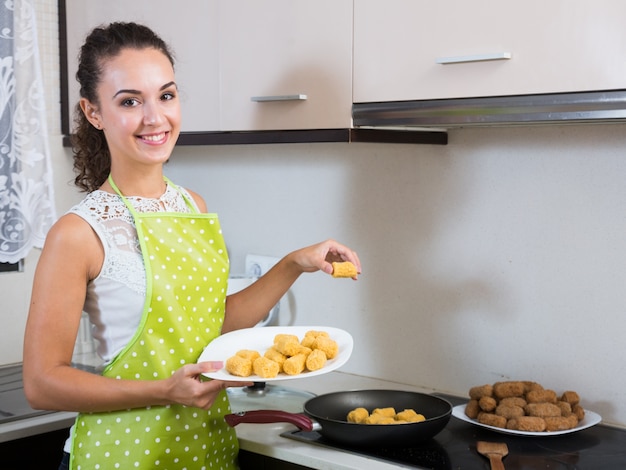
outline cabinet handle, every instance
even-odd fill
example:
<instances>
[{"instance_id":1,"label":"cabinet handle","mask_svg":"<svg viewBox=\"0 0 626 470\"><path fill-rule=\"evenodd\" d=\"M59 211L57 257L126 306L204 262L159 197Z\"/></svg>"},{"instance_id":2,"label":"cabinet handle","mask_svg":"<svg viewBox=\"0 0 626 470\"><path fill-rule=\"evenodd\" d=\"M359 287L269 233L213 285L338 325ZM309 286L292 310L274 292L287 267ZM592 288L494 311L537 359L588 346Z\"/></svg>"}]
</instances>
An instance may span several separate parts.
<instances>
[{"instance_id":1,"label":"cabinet handle","mask_svg":"<svg viewBox=\"0 0 626 470\"><path fill-rule=\"evenodd\" d=\"M263 102L286 101L303 101L307 100L307 94L295 94L293 95L286 95L264 96L255 96L251 97L251 101L256 102Z\"/></svg>"},{"instance_id":2,"label":"cabinet handle","mask_svg":"<svg viewBox=\"0 0 626 470\"><path fill-rule=\"evenodd\" d=\"M442 57L436 58L436 63L445 65L450 64L473 62L486 61L503 60L507 60L511 59L512 55L510 52L498 52L500 53L482 54L462 56Z\"/></svg>"}]
</instances>

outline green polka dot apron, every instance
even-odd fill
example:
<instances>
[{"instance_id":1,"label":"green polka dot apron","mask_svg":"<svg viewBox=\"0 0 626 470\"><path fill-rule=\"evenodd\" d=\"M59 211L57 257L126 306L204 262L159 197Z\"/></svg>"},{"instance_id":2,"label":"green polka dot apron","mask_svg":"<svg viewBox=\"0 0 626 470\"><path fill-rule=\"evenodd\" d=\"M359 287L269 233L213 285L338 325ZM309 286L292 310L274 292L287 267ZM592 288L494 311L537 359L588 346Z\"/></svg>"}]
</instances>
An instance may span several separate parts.
<instances>
[{"instance_id":1,"label":"green polka dot apron","mask_svg":"<svg viewBox=\"0 0 626 470\"><path fill-rule=\"evenodd\" d=\"M140 325L128 345L103 371L103 375L117 379L146 380L165 379L186 363L195 363L206 345L220 333L223 322L229 262L217 215L199 213L185 196L192 213L151 212L138 213L109 178L110 185L124 201L134 219L146 271L146 300ZM222 391L209 411L178 405L159 406L110 412L79 414L74 428L70 467L76 470L99 469L166 469L170 470L235 469L238 450L236 434L222 417L231 411L226 393Z\"/></svg>"}]
</instances>

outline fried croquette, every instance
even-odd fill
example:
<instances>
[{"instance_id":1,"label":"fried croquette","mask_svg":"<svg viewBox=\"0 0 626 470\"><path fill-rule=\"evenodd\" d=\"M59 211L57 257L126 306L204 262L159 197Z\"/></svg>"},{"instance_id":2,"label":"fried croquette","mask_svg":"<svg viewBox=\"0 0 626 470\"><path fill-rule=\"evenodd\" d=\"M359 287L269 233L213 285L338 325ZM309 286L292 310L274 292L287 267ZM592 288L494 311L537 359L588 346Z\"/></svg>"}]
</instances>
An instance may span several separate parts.
<instances>
[{"instance_id":1,"label":"fried croquette","mask_svg":"<svg viewBox=\"0 0 626 470\"><path fill-rule=\"evenodd\" d=\"M279 364L272 360L264 356L260 356L253 361L253 372L257 375L262 378L273 378L277 376L280 370Z\"/></svg>"},{"instance_id":2,"label":"fried croquette","mask_svg":"<svg viewBox=\"0 0 626 470\"><path fill-rule=\"evenodd\" d=\"M312 349L318 349L323 351L326 355L327 359L333 359L338 353L338 343L334 340L328 337L322 336L317 336L314 341L312 345Z\"/></svg>"},{"instance_id":3,"label":"fried croquette","mask_svg":"<svg viewBox=\"0 0 626 470\"><path fill-rule=\"evenodd\" d=\"M377 408L372 411L371 415L377 414L388 417L392 417L393 418L396 414L396 410L392 407L387 407L385 408Z\"/></svg>"},{"instance_id":4,"label":"fried croquette","mask_svg":"<svg viewBox=\"0 0 626 470\"><path fill-rule=\"evenodd\" d=\"M260 357L260 353L258 351L254 350L243 349L236 352L236 355L246 358L252 361L253 361L257 358Z\"/></svg>"},{"instance_id":5,"label":"fried croquette","mask_svg":"<svg viewBox=\"0 0 626 470\"><path fill-rule=\"evenodd\" d=\"M471 399L467 404L465 408L465 415L472 419L476 419L478 415L481 410L477 400L475 399Z\"/></svg>"},{"instance_id":6,"label":"fried croquette","mask_svg":"<svg viewBox=\"0 0 626 470\"><path fill-rule=\"evenodd\" d=\"M312 349L312 346L314 342L316 337L320 336L329 337L328 333L324 331L309 330L305 334L301 342L301 345Z\"/></svg>"},{"instance_id":7,"label":"fried croquette","mask_svg":"<svg viewBox=\"0 0 626 470\"><path fill-rule=\"evenodd\" d=\"M507 423L507 419L505 417L496 415L492 413L480 412L477 418L480 423L487 425L501 428L505 428Z\"/></svg>"},{"instance_id":8,"label":"fried croquette","mask_svg":"<svg viewBox=\"0 0 626 470\"><path fill-rule=\"evenodd\" d=\"M532 390L526 394L526 399L528 403L545 403L543 402L552 403L557 403L557 395L554 390L546 389L542 390Z\"/></svg>"},{"instance_id":9,"label":"fried croquette","mask_svg":"<svg viewBox=\"0 0 626 470\"><path fill-rule=\"evenodd\" d=\"M367 409L361 407L350 411L347 416L347 420L348 422L361 424L365 423L368 417L369 417L369 413Z\"/></svg>"},{"instance_id":10,"label":"fried croquette","mask_svg":"<svg viewBox=\"0 0 626 470\"><path fill-rule=\"evenodd\" d=\"M511 419L507 424L507 429L509 429L527 432L543 432L546 428L546 424L544 419L540 417L528 416L520 416L520 417Z\"/></svg>"},{"instance_id":11,"label":"fried croquette","mask_svg":"<svg viewBox=\"0 0 626 470\"><path fill-rule=\"evenodd\" d=\"M524 382L520 381L505 381L503 382L498 382L493 385L493 393L496 398L500 399L508 397L523 396L525 388Z\"/></svg>"},{"instance_id":12,"label":"fried croquette","mask_svg":"<svg viewBox=\"0 0 626 470\"><path fill-rule=\"evenodd\" d=\"M556 405L560 408L561 411L561 415L566 417L572 414L572 407L568 402L562 401L557 401Z\"/></svg>"},{"instance_id":13,"label":"fried croquette","mask_svg":"<svg viewBox=\"0 0 626 470\"><path fill-rule=\"evenodd\" d=\"M372 413L366 420L365 424L395 424L395 418L376 413Z\"/></svg>"},{"instance_id":14,"label":"fried croquette","mask_svg":"<svg viewBox=\"0 0 626 470\"><path fill-rule=\"evenodd\" d=\"M557 417L545 417L544 419L546 426L546 431L550 432L567 430L572 428L576 426L579 420L574 421L567 417L559 416Z\"/></svg>"},{"instance_id":15,"label":"fried croquette","mask_svg":"<svg viewBox=\"0 0 626 470\"><path fill-rule=\"evenodd\" d=\"M474 400L478 400L484 396L493 397L493 386L490 384L484 384L484 385L472 387L469 391L469 397Z\"/></svg>"},{"instance_id":16,"label":"fried croquette","mask_svg":"<svg viewBox=\"0 0 626 470\"><path fill-rule=\"evenodd\" d=\"M490 412L496 409L497 405L497 401L492 397L483 396L478 402L480 409L487 412Z\"/></svg>"},{"instance_id":17,"label":"fried croquette","mask_svg":"<svg viewBox=\"0 0 626 470\"><path fill-rule=\"evenodd\" d=\"M225 367L229 374L237 376L242 377L249 377L252 373L252 362L250 359L236 355L235 355L230 357L226 360Z\"/></svg>"},{"instance_id":18,"label":"fried croquette","mask_svg":"<svg viewBox=\"0 0 626 470\"><path fill-rule=\"evenodd\" d=\"M293 335L284 335L276 335L274 342L274 348L284 355L289 357L298 354L302 347L299 340L297 336Z\"/></svg>"},{"instance_id":19,"label":"fried croquette","mask_svg":"<svg viewBox=\"0 0 626 470\"><path fill-rule=\"evenodd\" d=\"M273 347L270 348L265 351L264 356L271 360L275 362L279 365L279 373L283 368L283 364L287 357L281 353L276 349Z\"/></svg>"},{"instance_id":20,"label":"fried croquette","mask_svg":"<svg viewBox=\"0 0 626 470\"><path fill-rule=\"evenodd\" d=\"M358 274L356 267L354 264L348 261L343 262L332 262L333 269L332 276L336 278L355 278Z\"/></svg>"},{"instance_id":21,"label":"fried croquette","mask_svg":"<svg viewBox=\"0 0 626 470\"><path fill-rule=\"evenodd\" d=\"M540 384L536 382L532 381L523 381L524 385L524 392L527 393L534 390L542 390L544 387Z\"/></svg>"},{"instance_id":22,"label":"fried croquette","mask_svg":"<svg viewBox=\"0 0 626 470\"><path fill-rule=\"evenodd\" d=\"M285 374L290 375L295 375L299 374L303 372L305 368L306 358L306 354L297 354L286 359L283 364L283 370Z\"/></svg>"},{"instance_id":23,"label":"fried croquette","mask_svg":"<svg viewBox=\"0 0 626 470\"><path fill-rule=\"evenodd\" d=\"M562 395L560 400L568 403L573 406L574 405L578 404L580 400L580 398L577 392L573 391L565 391Z\"/></svg>"},{"instance_id":24,"label":"fried croquette","mask_svg":"<svg viewBox=\"0 0 626 470\"><path fill-rule=\"evenodd\" d=\"M516 406L522 407L523 408L527 403L527 402L524 398L520 397L509 397L501 399L498 403L499 405Z\"/></svg>"},{"instance_id":25,"label":"fried croquette","mask_svg":"<svg viewBox=\"0 0 626 470\"><path fill-rule=\"evenodd\" d=\"M505 417L507 420L521 416L524 416L525 412L523 408L519 406L515 405L499 404L495 410L495 414L501 416Z\"/></svg>"},{"instance_id":26,"label":"fried croquette","mask_svg":"<svg viewBox=\"0 0 626 470\"><path fill-rule=\"evenodd\" d=\"M424 421L426 419L424 415L418 413L413 409L406 409L397 413L395 416L395 420L399 422L407 422L411 423Z\"/></svg>"},{"instance_id":27,"label":"fried croquette","mask_svg":"<svg viewBox=\"0 0 626 470\"><path fill-rule=\"evenodd\" d=\"M561 417L561 410L556 404L545 402L541 403L528 403L524 408L524 410L528 416L540 417L544 418L549 417Z\"/></svg>"},{"instance_id":28,"label":"fried croquette","mask_svg":"<svg viewBox=\"0 0 626 470\"><path fill-rule=\"evenodd\" d=\"M323 368L327 361L326 355L323 351L319 349L315 349L308 354L306 358L305 364L306 368L310 371L315 371Z\"/></svg>"},{"instance_id":29,"label":"fried croquette","mask_svg":"<svg viewBox=\"0 0 626 470\"><path fill-rule=\"evenodd\" d=\"M577 404L572 406L572 411L575 416L580 420L584 419L585 416L585 412L583 408L580 404Z\"/></svg>"}]
</instances>

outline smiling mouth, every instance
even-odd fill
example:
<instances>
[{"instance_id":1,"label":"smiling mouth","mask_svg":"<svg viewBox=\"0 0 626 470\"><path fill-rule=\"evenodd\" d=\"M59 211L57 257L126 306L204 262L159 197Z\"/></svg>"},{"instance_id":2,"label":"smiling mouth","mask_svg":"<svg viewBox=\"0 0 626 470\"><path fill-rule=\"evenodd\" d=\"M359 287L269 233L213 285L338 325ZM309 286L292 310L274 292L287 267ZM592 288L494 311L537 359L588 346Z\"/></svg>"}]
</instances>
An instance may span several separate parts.
<instances>
[{"instance_id":1,"label":"smiling mouth","mask_svg":"<svg viewBox=\"0 0 626 470\"><path fill-rule=\"evenodd\" d=\"M151 142L157 143L162 141L165 140L168 133L166 132L162 132L162 133L150 135L145 135L139 136L142 141Z\"/></svg>"}]
</instances>

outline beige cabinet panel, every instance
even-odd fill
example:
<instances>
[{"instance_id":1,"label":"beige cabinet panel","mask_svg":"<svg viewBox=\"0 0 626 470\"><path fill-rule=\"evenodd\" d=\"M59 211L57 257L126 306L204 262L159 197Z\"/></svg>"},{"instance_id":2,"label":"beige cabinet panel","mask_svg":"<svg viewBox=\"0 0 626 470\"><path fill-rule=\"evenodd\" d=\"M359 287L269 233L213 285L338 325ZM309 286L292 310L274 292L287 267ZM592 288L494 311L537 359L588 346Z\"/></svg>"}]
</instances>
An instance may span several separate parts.
<instances>
[{"instance_id":1,"label":"beige cabinet panel","mask_svg":"<svg viewBox=\"0 0 626 470\"><path fill-rule=\"evenodd\" d=\"M68 59L68 84L69 106L73 107L79 99L78 85L75 79L78 52L86 34L95 26L115 21L133 21L143 23L155 30L173 49L175 56L176 77L182 108L182 131L196 131L219 130L219 109L217 0L185 0L183 8L170 2L155 0L66 0Z\"/></svg>"},{"instance_id":2,"label":"beige cabinet panel","mask_svg":"<svg viewBox=\"0 0 626 470\"><path fill-rule=\"evenodd\" d=\"M257 130L351 128L352 78L352 0L320 0L303 2L290 0L267 0L262 2L250 0L221 0L220 6L220 86L221 130Z\"/></svg>"},{"instance_id":3,"label":"beige cabinet panel","mask_svg":"<svg viewBox=\"0 0 626 470\"><path fill-rule=\"evenodd\" d=\"M367 102L530 94L598 90L626 88L626 28L622 25L626 14L626 3L618 0L527 0L523 1L457 0L355 0L354 33L354 102Z\"/></svg>"}]
</instances>

